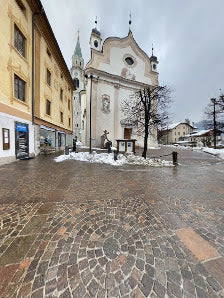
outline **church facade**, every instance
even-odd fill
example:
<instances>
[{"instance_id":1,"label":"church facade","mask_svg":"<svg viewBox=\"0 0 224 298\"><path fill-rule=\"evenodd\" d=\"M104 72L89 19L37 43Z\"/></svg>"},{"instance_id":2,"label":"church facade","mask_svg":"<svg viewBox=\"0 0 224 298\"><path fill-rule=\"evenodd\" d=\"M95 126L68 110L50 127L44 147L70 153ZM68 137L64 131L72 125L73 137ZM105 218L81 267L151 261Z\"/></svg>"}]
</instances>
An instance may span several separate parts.
<instances>
[{"instance_id":1,"label":"church facade","mask_svg":"<svg viewBox=\"0 0 224 298\"><path fill-rule=\"evenodd\" d=\"M121 112L122 101L127 99L132 96L138 91L150 86L158 85L157 58L153 55L149 58L147 54L138 46L130 29L128 36L123 38L111 37L108 38L102 43L101 33L94 27L90 36L91 58L85 68L85 91L81 91L80 96L80 113L81 117L80 122L81 128L80 139L85 145L89 145L90 131L90 105L91 107L91 126L92 146L97 147L101 147L101 137L106 129L108 133L108 138L115 147L117 139L136 139L136 146L143 147L144 136L136 134L136 128L132 124L125 121L125 115ZM157 146L157 134L155 129L154 133L149 136L148 146Z\"/></svg>"}]
</instances>

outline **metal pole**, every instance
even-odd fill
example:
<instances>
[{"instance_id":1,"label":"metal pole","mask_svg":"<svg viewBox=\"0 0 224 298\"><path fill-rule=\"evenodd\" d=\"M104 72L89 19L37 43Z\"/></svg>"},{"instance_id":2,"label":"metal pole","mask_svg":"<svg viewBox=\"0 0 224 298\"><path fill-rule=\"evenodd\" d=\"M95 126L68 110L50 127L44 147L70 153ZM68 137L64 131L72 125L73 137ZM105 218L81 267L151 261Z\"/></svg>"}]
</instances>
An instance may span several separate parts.
<instances>
[{"instance_id":1,"label":"metal pole","mask_svg":"<svg viewBox=\"0 0 224 298\"><path fill-rule=\"evenodd\" d=\"M213 101L214 107L213 115L214 127L214 149L216 149L216 112L215 107L216 101L215 100Z\"/></svg>"},{"instance_id":2,"label":"metal pole","mask_svg":"<svg viewBox=\"0 0 224 298\"><path fill-rule=\"evenodd\" d=\"M93 76L94 75L90 74L91 83L90 90L90 138L89 143L90 141L90 146L89 153L91 154L92 149L91 146L91 113L92 99L92 82Z\"/></svg>"}]
</instances>

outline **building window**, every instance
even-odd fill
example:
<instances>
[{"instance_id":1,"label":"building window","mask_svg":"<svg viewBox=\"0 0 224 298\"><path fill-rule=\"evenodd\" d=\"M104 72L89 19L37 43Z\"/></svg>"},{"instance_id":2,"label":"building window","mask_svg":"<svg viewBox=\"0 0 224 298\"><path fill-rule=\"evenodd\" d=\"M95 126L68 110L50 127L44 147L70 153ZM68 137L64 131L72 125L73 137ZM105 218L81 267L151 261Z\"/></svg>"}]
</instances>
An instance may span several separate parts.
<instances>
[{"instance_id":1,"label":"building window","mask_svg":"<svg viewBox=\"0 0 224 298\"><path fill-rule=\"evenodd\" d=\"M60 98L62 102L63 100L63 89L60 89Z\"/></svg>"},{"instance_id":2,"label":"building window","mask_svg":"<svg viewBox=\"0 0 224 298\"><path fill-rule=\"evenodd\" d=\"M50 87L51 85L51 71L50 73L49 69L47 69L47 83Z\"/></svg>"},{"instance_id":3,"label":"building window","mask_svg":"<svg viewBox=\"0 0 224 298\"><path fill-rule=\"evenodd\" d=\"M128 65L130 65L134 64L134 60L130 57L127 57L125 60Z\"/></svg>"},{"instance_id":4,"label":"building window","mask_svg":"<svg viewBox=\"0 0 224 298\"><path fill-rule=\"evenodd\" d=\"M9 129L3 128L2 127L2 132L3 146L3 150L6 150L10 149L10 138Z\"/></svg>"},{"instance_id":5,"label":"building window","mask_svg":"<svg viewBox=\"0 0 224 298\"><path fill-rule=\"evenodd\" d=\"M15 24L14 29L14 45L15 47L24 58L26 54L25 48L26 46L26 39L20 30L19 30L17 26Z\"/></svg>"},{"instance_id":6,"label":"building window","mask_svg":"<svg viewBox=\"0 0 224 298\"><path fill-rule=\"evenodd\" d=\"M60 112L60 118L62 124L63 122L63 112Z\"/></svg>"},{"instance_id":7,"label":"building window","mask_svg":"<svg viewBox=\"0 0 224 298\"><path fill-rule=\"evenodd\" d=\"M61 78L63 81L63 77L64 79L62 72L61 74Z\"/></svg>"},{"instance_id":8,"label":"building window","mask_svg":"<svg viewBox=\"0 0 224 298\"><path fill-rule=\"evenodd\" d=\"M48 100L46 100L46 114L49 115L51 114L51 102Z\"/></svg>"},{"instance_id":9,"label":"building window","mask_svg":"<svg viewBox=\"0 0 224 298\"><path fill-rule=\"evenodd\" d=\"M77 126L78 128L78 123Z\"/></svg>"},{"instance_id":10,"label":"building window","mask_svg":"<svg viewBox=\"0 0 224 298\"><path fill-rule=\"evenodd\" d=\"M68 101L68 110L70 110L70 105L71 101L69 99Z\"/></svg>"},{"instance_id":11,"label":"building window","mask_svg":"<svg viewBox=\"0 0 224 298\"><path fill-rule=\"evenodd\" d=\"M69 124L69 128L71 125L71 121L70 117L68 118L69 122L68 120Z\"/></svg>"},{"instance_id":12,"label":"building window","mask_svg":"<svg viewBox=\"0 0 224 298\"><path fill-rule=\"evenodd\" d=\"M51 58L51 54L48 48L47 49L47 54L49 57L50 58Z\"/></svg>"},{"instance_id":13,"label":"building window","mask_svg":"<svg viewBox=\"0 0 224 298\"><path fill-rule=\"evenodd\" d=\"M26 86L26 82L24 81L16 75L14 75L14 94L15 98L16 98L24 102L25 102L25 94Z\"/></svg>"},{"instance_id":14,"label":"building window","mask_svg":"<svg viewBox=\"0 0 224 298\"><path fill-rule=\"evenodd\" d=\"M77 78L76 77L73 81L75 87L78 88L79 88L79 79Z\"/></svg>"}]
</instances>

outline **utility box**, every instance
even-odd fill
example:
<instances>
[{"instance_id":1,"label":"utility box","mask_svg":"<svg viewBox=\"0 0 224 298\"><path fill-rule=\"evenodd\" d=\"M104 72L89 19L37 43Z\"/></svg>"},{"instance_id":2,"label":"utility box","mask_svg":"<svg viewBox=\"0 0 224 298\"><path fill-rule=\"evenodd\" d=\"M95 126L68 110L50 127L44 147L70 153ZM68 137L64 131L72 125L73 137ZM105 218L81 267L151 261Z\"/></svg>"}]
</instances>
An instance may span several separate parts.
<instances>
[{"instance_id":1,"label":"utility box","mask_svg":"<svg viewBox=\"0 0 224 298\"><path fill-rule=\"evenodd\" d=\"M117 148L118 154L121 153L134 153L135 155L135 145L136 139L118 139L116 140L117 142Z\"/></svg>"}]
</instances>

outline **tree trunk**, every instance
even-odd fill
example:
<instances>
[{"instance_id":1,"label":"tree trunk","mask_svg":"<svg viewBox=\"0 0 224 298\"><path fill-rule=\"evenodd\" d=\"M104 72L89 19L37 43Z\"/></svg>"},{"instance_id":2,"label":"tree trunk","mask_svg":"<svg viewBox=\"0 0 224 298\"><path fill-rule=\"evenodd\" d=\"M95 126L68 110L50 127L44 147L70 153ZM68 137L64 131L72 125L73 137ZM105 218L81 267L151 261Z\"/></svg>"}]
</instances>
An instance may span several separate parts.
<instances>
[{"instance_id":1,"label":"tree trunk","mask_svg":"<svg viewBox=\"0 0 224 298\"><path fill-rule=\"evenodd\" d=\"M143 156L146 160L147 151L147 147L148 135L146 136L145 134L144 139L144 149L142 154L142 158Z\"/></svg>"},{"instance_id":2,"label":"tree trunk","mask_svg":"<svg viewBox=\"0 0 224 298\"><path fill-rule=\"evenodd\" d=\"M145 128L144 143L144 149L142 154L142 158L143 156L146 160L147 151L148 135L149 135L148 130L148 122L149 122L147 118L145 118Z\"/></svg>"}]
</instances>

